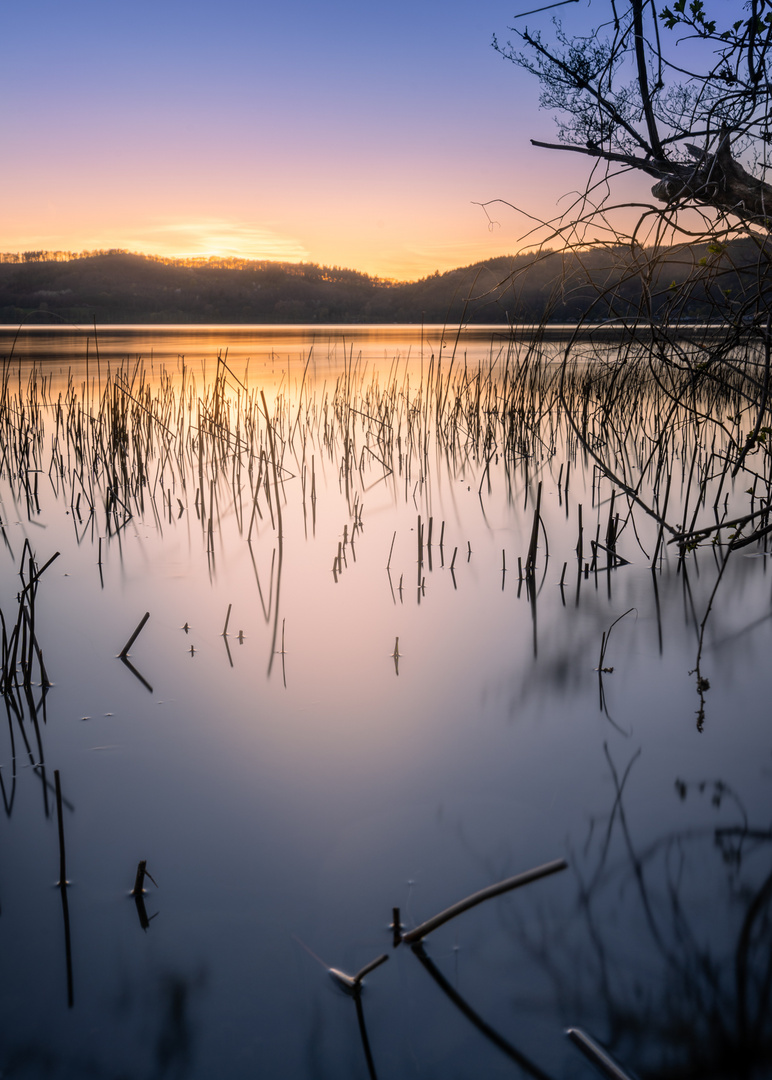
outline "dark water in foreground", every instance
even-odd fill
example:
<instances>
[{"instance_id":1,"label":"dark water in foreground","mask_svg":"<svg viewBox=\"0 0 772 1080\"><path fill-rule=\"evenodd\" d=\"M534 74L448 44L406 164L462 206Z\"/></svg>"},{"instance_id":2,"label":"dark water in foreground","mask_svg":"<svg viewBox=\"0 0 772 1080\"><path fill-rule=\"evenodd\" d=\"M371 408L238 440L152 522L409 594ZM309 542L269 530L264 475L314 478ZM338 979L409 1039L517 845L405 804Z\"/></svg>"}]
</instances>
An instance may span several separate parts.
<instances>
[{"instance_id":1,"label":"dark water in foreground","mask_svg":"<svg viewBox=\"0 0 772 1080\"><path fill-rule=\"evenodd\" d=\"M576 1026L604 1044L631 1076L772 1077L772 870L771 585L765 551L746 547L728 562L704 627L697 687L698 644L720 564L710 544L679 559L671 545L651 570L657 526L623 504L618 567L600 556L586 574L577 565L578 505L582 504L585 542L606 532L612 488L552 414L530 413L530 443L511 455L448 439L417 391L443 354L437 327L376 338L356 327L311 348L309 339L239 340L223 327L209 339L173 337L152 348L130 336L88 346L88 383L83 340L56 346L34 377L28 351L9 376L6 447L0 480L0 603L9 634L16 617L26 539L42 567L35 602L35 631L52 685L8 694L0 754L2 861L0 865L0 1071L3 1077L203 1078L597 1076L564 1032ZM488 884L560 857L568 869L467 911L426 938L423 956L392 941L392 909L409 928ZM454 346L468 404L476 365L502 364L507 344L484 336ZM242 418L264 391L281 449L281 474L272 479L265 426L258 438ZM114 459L118 428L104 423L108 401L134 402L133 434ZM343 993L326 968L355 973L384 952L390 959L365 978L361 1000ZM528 550L538 482L543 523L533 581L517 575ZM210 389L223 374L228 422L204 443L201 433L218 408ZM68 889L58 889L60 851L54 772L59 774ZM152 875L141 905L129 896L140 858ZM102 397L124 357L135 381ZM151 614L123 665L117 656L146 610ZM40 445L19 468L29 416ZM390 409L380 413L377 392L393 381L398 388ZM347 402L344 421L333 421L335 381ZM33 381L46 376L37 416L29 404ZM454 422L469 440L474 416L468 407ZM167 411L151 422L147 387ZM688 477L690 458L678 449L677 480ZM740 476L730 498L748 499ZM215 363L228 348L228 375Z\"/></svg>"}]
</instances>

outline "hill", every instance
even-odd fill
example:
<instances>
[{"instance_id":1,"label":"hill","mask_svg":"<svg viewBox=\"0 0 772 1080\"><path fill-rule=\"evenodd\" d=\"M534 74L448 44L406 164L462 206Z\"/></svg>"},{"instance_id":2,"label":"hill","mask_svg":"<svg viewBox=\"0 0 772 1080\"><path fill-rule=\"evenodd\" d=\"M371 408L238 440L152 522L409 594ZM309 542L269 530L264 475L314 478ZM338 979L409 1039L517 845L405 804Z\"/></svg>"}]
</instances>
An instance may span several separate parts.
<instances>
[{"instance_id":1,"label":"hill","mask_svg":"<svg viewBox=\"0 0 772 1080\"><path fill-rule=\"evenodd\" d=\"M354 271L305 263L255 262L241 260L173 261L122 252L92 253L60 259L44 253L0 257L0 323L44 322L101 323L446 323L572 322L584 317L600 320L634 313L644 290L640 271L627 248L613 247L569 254L550 252L497 258L411 282L389 282ZM697 262L710 263L709 282L683 292L681 313L695 319L707 317L712 292L718 287L722 296L742 292L743 276L737 265L758 260L758 248L749 241L736 241L730 248L681 250L662 260L658 279L647 283L653 315L674 297Z\"/></svg>"}]
</instances>

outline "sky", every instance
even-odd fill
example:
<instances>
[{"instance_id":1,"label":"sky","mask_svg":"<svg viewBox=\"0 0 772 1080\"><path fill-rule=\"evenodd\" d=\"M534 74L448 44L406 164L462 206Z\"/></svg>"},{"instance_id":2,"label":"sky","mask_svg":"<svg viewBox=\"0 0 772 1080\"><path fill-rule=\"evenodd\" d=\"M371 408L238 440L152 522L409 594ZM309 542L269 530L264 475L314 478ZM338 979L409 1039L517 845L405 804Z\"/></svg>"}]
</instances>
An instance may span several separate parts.
<instances>
[{"instance_id":1,"label":"sky","mask_svg":"<svg viewBox=\"0 0 772 1080\"><path fill-rule=\"evenodd\" d=\"M538 85L491 47L494 33L505 43L515 15L534 6L530 1L393 0L388 6L353 0L250 0L151 0L39 0L4 6L3 27L0 205L0 251L120 249L171 256L209 255L316 262L403 281L533 247L529 217L499 203L485 211L477 204L501 198L539 218L553 217L565 192L582 185L587 160L532 147L529 138L553 138L554 122L538 108ZM563 8L579 26L589 18L587 0ZM528 18L528 27L549 26L549 13Z\"/></svg>"}]
</instances>

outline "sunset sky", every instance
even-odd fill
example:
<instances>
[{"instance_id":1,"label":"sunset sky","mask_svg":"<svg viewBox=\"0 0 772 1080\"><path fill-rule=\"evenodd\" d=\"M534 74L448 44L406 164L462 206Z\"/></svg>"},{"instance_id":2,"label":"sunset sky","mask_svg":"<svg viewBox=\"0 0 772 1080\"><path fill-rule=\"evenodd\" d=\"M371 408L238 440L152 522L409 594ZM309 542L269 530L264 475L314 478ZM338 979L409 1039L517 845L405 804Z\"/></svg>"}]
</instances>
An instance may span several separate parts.
<instances>
[{"instance_id":1,"label":"sunset sky","mask_svg":"<svg viewBox=\"0 0 772 1080\"><path fill-rule=\"evenodd\" d=\"M554 216L561 195L581 183L587 161L530 147L529 137L553 138L553 121L538 110L538 89L531 78L500 57L491 46L493 33L505 42L515 14L540 4L502 0L474 3L393 0L388 6L342 0L326 4L301 0L270 3L135 0L130 4L88 0L40 0L35 5L7 4L3 15L3 169L0 181L0 251L117 248L167 255L232 255L341 265L384 277L410 279L529 247L527 217L500 205L491 207L492 225L476 202L502 198L541 218ZM589 19L587 0L562 8L578 26ZM550 12L528 18L528 27L549 26Z\"/></svg>"}]
</instances>

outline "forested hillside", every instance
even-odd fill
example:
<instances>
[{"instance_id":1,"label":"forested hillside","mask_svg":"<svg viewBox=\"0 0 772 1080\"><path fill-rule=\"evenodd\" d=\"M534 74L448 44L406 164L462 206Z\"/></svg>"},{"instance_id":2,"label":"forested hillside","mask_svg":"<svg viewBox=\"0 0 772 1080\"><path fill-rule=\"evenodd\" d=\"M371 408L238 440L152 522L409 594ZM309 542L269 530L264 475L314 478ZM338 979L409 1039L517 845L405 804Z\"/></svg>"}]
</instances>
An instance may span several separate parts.
<instances>
[{"instance_id":1,"label":"forested hillside","mask_svg":"<svg viewBox=\"0 0 772 1080\"><path fill-rule=\"evenodd\" d=\"M598 320L625 316L637 309L643 288L648 291L652 316L675 297L696 261L706 260L716 270L699 292L685 290L680 302L684 316L698 320L708 312L706 290L733 301L742 295L744 274L737 268L755 261L758 253L751 242L736 242L732 247L675 251L661 265L659 280L643 282L629 248L621 247L566 254L552 252L499 258L411 282L396 283L373 278L354 271L308 264L223 260L187 263L113 251L58 259L43 253L0 257L0 322L8 325L22 322L131 323L346 323L569 322L585 317Z\"/></svg>"}]
</instances>

